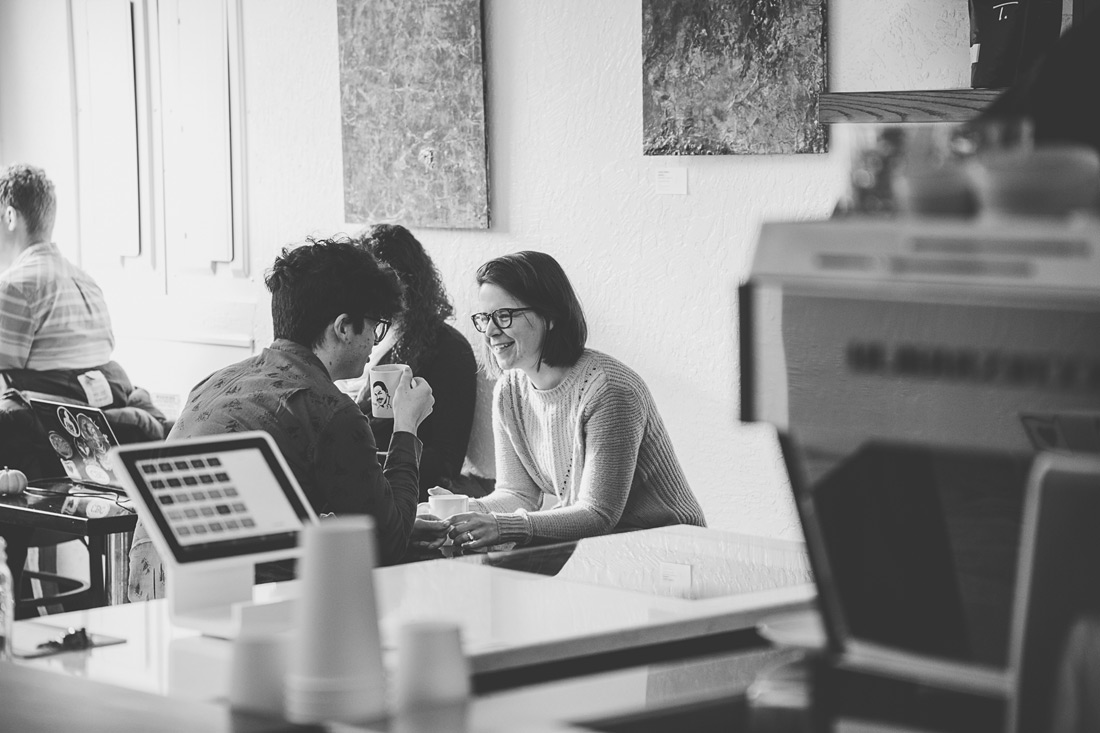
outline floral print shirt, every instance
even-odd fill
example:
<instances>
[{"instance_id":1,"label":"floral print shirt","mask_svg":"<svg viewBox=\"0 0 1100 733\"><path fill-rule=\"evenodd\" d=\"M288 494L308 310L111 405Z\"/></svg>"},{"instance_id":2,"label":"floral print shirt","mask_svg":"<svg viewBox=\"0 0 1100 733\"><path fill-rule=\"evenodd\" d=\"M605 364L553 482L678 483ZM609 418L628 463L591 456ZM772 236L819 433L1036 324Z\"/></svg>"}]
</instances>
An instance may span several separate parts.
<instances>
[{"instance_id":1,"label":"floral print shirt","mask_svg":"<svg viewBox=\"0 0 1100 733\"><path fill-rule=\"evenodd\" d=\"M422 443L410 432L394 434L384 468L379 464L378 451L369 422L352 399L337 389L325 367L309 348L288 340L277 340L262 353L214 373L194 388L168 439L257 430L267 431L278 445L317 514L368 514L374 517L381 564L397 562L404 554L414 522L418 498L418 467Z\"/></svg>"}]
</instances>

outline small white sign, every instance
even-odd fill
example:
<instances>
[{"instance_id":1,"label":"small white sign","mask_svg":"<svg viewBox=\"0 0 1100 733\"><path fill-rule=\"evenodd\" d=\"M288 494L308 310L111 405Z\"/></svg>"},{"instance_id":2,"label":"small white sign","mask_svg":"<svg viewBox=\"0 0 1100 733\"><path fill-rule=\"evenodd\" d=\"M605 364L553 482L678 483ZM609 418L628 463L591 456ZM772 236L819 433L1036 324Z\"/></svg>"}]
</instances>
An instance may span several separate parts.
<instances>
[{"instance_id":1,"label":"small white sign","mask_svg":"<svg viewBox=\"0 0 1100 733\"><path fill-rule=\"evenodd\" d=\"M687 195L687 168L683 167L662 167L656 169L655 174L656 194L673 195Z\"/></svg>"},{"instance_id":2,"label":"small white sign","mask_svg":"<svg viewBox=\"0 0 1100 733\"><path fill-rule=\"evenodd\" d=\"M106 407L113 403L113 397L110 385L104 374L98 370L90 370L77 376L79 382L85 393L87 403L95 407Z\"/></svg>"},{"instance_id":3,"label":"small white sign","mask_svg":"<svg viewBox=\"0 0 1100 733\"><path fill-rule=\"evenodd\" d=\"M658 564L661 584L669 590L672 596L680 598L690 598L692 579L692 566L688 564L672 563L663 561Z\"/></svg>"}]
</instances>

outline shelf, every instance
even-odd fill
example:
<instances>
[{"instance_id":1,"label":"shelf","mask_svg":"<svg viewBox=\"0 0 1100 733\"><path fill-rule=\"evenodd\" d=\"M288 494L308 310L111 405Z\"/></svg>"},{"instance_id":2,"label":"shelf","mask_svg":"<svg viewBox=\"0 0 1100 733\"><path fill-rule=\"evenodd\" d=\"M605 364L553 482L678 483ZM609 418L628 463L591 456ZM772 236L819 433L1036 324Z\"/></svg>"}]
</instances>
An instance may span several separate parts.
<instances>
[{"instance_id":1,"label":"shelf","mask_svg":"<svg viewBox=\"0 0 1100 733\"><path fill-rule=\"evenodd\" d=\"M1003 91L999 89L948 89L941 90L887 92L846 92L821 94L819 98L819 118L822 123L885 123L908 122L962 122L974 117Z\"/></svg>"}]
</instances>

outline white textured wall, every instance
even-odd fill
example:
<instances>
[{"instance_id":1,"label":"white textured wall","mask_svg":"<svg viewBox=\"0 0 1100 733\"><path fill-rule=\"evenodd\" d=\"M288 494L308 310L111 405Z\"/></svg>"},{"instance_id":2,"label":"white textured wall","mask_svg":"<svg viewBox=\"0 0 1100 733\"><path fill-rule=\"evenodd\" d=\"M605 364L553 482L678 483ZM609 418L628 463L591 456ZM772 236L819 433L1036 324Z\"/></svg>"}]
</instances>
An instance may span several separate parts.
<instances>
[{"instance_id":1,"label":"white textured wall","mask_svg":"<svg viewBox=\"0 0 1100 733\"><path fill-rule=\"evenodd\" d=\"M758 534L797 538L798 532L772 439L758 427L739 427L735 286L745 273L761 220L826 216L844 184L845 155L648 158L641 155L641 0L484 0L492 230L484 231L415 230L442 269L461 316L459 327L474 338L465 315L474 309L473 273L481 262L504 252L530 248L545 250L561 260L586 306L591 328L590 345L619 357L640 372L655 395L686 470L713 527ZM343 230L335 0L244 0L249 225L253 248L256 298L263 303L261 275L279 247L309 234ZM830 87L839 91L965 86L968 76L966 5L959 0L831 0L829 12ZM688 168L689 196L656 196L652 173L663 164ZM166 370L155 353L126 359L135 381ZM249 327L262 345L270 338L270 325L263 315ZM118 313L120 341L134 337ZM180 375L180 391L190 386L192 375ZM0 124L12 113L0 106ZM5 156L14 148L0 140Z\"/></svg>"},{"instance_id":2,"label":"white textured wall","mask_svg":"<svg viewBox=\"0 0 1100 733\"><path fill-rule=\"evenodd\" d=\"M0 0L0 165L27 163L42 167L50 173L60 200L74 202L76 197L75 156L75 135L68 56L65 52L68 42L68 20L66 0ZM75 205L71 203L74 215L59 216L55 228L55 238L68 256L76 256L74 241L77 228Z\"/></svg>"}]
</instances>

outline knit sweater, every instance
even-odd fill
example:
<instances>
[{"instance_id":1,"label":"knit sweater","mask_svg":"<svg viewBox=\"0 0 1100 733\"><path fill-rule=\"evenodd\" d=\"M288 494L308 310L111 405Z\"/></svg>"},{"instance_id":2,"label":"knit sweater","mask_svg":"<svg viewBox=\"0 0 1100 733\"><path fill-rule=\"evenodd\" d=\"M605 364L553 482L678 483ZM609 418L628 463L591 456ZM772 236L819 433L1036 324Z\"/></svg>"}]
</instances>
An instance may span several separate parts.
<instances>
[{"instance_id":1,"label":"knit sweater","mask_svg":"<svg viewBox=\"0 0 1100 733\"><path fill-rule=\"evenodd\" d=\"M487 497L470 502L475 511L494 513L502 542L524 542L532 540L569 540L621 530L683 524L706 526L702 510L689 487L650 392L638 374L616 359L587 348L559 385L549 390L537 390L521 370L506 371L494 388L493 421L496 455L496 490ZM557 507L540 510L544 494L556 496Z\"/></svg>"}]
</instances>

